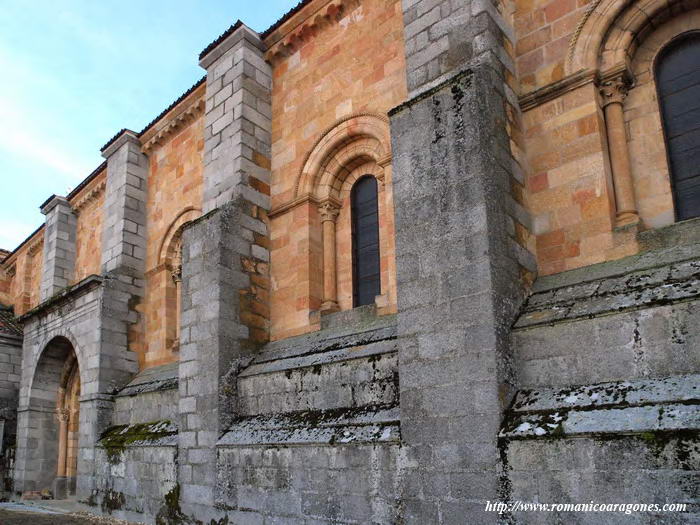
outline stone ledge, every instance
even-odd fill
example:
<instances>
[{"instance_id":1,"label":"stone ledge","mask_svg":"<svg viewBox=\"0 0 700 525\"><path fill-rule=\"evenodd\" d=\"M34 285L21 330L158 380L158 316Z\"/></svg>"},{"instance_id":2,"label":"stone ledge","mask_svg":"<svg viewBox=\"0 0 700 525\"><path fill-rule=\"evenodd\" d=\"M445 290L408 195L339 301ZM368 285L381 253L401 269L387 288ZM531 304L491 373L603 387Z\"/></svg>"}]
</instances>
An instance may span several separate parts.
<instances>
[{"instance_id":1,"label":"stone ledge","mask_svg":"<svg viewBox=\"0 0 700 525\"><path fill-rule=\"evenodd\" d=\"M503 423L499 436L503 438L520 439L609 434L639 434L647 432L672 431L687 431L700 432L700 375L687 375L655 380L646 380L605 383L568 389L548 389L519 391Z\"/></svg>"},{"instance_id":2,"label":"stone ledge","mask_svg":"<svg viewBox=\"0 0 700 525\"><path fill-rule=\"evenodd\" d=\"M398 443L400 439L399 407L365 407L358 409L347 409L320 411L308 411L279 415L254 416L237 420L218 442L216 447L284 446L297 445L347 445L365 443Z\"/></svg>"},{"instance_id":3,"label":"stone ledge","mask_svg":"<svg viewBox=\"0 0 700 525\"><path fill-rule=\"evenodd\" d=\"M263 349L253 360L251 364L257 364L284 359L314 354L373 343L379 341L396 339L396 315L388 315L373 318L369 321L337 328L331 328L269 343Z\"/></svg>"},{"instance_id":4,"label":"stone ledge","mask_svg":"<svg viewBox=\"0 0 700 525\"><path fill-rule=\"evenodd\" d=\"M575 436L609 434L638 434L648 432L689 430L700 432L700 411L697 405L666 404L665 405L582 411L554 412L547 414L530 414L518 416L509 421L508 425L500 431L499 437L525 439L530 438Z\"/></svg>"},{"instance_id":5,"label":"stone ledge","mask_svg":"<svg viewBox=\"0 0 700 525\"><path fill-rule=\"evenodd\" d=\"M239 378L243 378L256 375L266 374L288 370L305 368L344 361L369 357L398 351L397 341L392 339L379 341L363 345L357 345L339 350L316 353L261 363L251 365L239 374Z\"/></svg>"},{"instance_id":6,"label":"stone ledge","mask_svg":"<svg viewBox=\"0 0 700 525\"><path fill-rule=\"evenodd\" d=\"M652 403L700 402L700 374L695 375L677 376L667 378L603 383L564 389L554 389L522 390L517 393L511 411L518 413L547 412L548 411L578 409L583 410L617 405L640 406Z\"/></svg>"},{"instance_id":7,"label":"stone ledge","mask_svg":"<svg viewBox=\"0 0 700 525\"><path fill-rule=\"evenodd\" d=\"M133 396L146 393L168 390L178 388L178 371L179 363L176 362L147 369L140 372L122 389L117 393L117 397L122 397Z\"/></svg>"},{"instance_id":8,"label":"stone ledge","mask_svg":"<svg viewBox=\"0 0 700 525\"><path fill-rule=\"evenodd\" d=\"M638 237L641 248L646 251L634 255L611 261L596 264L538 278L532 290L537 293L597 280L605 278L618 277L634 272L687 261L700 259L700 218L677 223L664 228L641 232Z\"/></svg>"},{"instance_id":9,"label":"stone ledge","mask_svg":"<svg viewBox=\"0 0 700 525\"><path fill-rule=\"evenodd\" d=\"M514 327L517 329L583 318L588 318L605 314L650 307L694 299L700 297L700 258L687 261L635 271L624 274L576 283L538 292L529 297Z\"/></svg>"},{"instance_id":10,"label":"stone ledge","mask_svg":"<svg viewBox=\"0 0 700 525\"><path fill-rule=\"evenodd\" d=\"M119 453L125 448L131 446L149 447L177 446L177 439L178 429L172 422L165 420L141 424L121 425L113 426L104 431L98 441L99 446L105 449L110 453Z\"/></svg>"}]
</instances>

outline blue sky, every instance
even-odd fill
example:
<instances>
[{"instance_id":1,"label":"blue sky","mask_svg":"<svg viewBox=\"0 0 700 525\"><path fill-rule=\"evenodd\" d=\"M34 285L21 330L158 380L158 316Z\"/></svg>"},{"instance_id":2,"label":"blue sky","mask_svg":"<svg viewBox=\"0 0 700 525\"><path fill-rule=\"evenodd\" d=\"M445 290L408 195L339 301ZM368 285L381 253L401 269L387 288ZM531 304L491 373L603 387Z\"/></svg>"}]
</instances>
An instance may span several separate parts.
<instances>
[{"instance_id":1,"label":"blue sky","mask_svg":"<svg viewBox=\"0 0 700 525\"><path fill-rule=\"evenodd\" d=\"M0 0L0 244L0 248L13 249L44 221L37 207L52 194L65 195L101 163L99 148L120 129L125 127L138 131L205 74L196 62L199 52L239 18L255 30L263 31L296 4L298 0L52 0Z\"/></svg>"}]
</instances>

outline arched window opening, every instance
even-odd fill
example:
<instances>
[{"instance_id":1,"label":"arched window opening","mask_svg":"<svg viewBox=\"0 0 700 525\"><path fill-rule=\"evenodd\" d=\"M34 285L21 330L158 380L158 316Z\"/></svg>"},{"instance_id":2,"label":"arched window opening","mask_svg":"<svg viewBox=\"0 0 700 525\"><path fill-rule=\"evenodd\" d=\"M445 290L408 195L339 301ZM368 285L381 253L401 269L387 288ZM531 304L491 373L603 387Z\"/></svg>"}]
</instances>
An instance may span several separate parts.
<instances>
[{"instance_id":1,"label":"arched window opening","mask_svg":"<svg viewBox=\"0 0 700 525\"><path fill-rule=\"evenodd\" d=\"M671 43L659 56L656 66L657 89L666 141L676 215L676 220L680 221L700 216L700 33L692 33Z\"/></svg>"},{"instance_id":2,"label":"arched window opening","mask_svg":"<svg viewBox=\"0 0 700 525\"><path fill-rule=\"evenodd\" d=\"M358 180L352 188L351 197L352 232L353 277L353 303L355 307L373 304L376 296L381 294L379 238L378 190L376 178L370 176L364 176Z\"/></svg>"}]
</instances>

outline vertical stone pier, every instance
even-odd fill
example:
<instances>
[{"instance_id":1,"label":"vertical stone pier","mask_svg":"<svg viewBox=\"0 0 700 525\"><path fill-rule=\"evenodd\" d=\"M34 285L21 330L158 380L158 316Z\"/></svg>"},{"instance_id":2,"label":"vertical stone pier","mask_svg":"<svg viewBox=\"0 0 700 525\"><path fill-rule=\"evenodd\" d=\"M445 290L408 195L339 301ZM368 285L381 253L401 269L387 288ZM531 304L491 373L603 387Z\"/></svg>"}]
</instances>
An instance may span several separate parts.
<instances>
[{"instance_id":1,"label":"vertical stone pier","mask_svg":"<svg viewBox=\"0 0 700 525\"><path fill-rule=\"evenodd\" d=\"M182 312L179 378L180 398L179 468L180 500L183 512L190 516L218 518L214 506L227 504L217 498L217 440L237 414L236 380L239 363L255 351L256 346L269 338L269 307L267 295L269 288L269 241L267 219L270 202L271 72L263 57L264 46L258 34L239 22L229 36L203 52L199 64L207 70L204 167L204 216L186 228L183 235Z\"/></svg>"},{"instance_id":2,"label":"vertical stone pier","mask_svg":"<svg viewBox=\"0 0 700 525\"><path fill-rule=\"evenodd\" d=\"M71 284L75 270L76 246L76 235L77 219L68 201L64 197L54 196L41 207L41 212L46 216L44 234L44 256L40 294L40 300L44 301Z\"/></svg>"},{"instance_id":3,"label":"vertical stone pier","mask_svg":"<svg viewBox=\"0 0 700 525\"><path fill-rule=\"evenodd\" d=\"M500 475L501 461L497 438L501 418L513 394L512 352L509 333L522 297L521 277L524 266L534 268L531 258L513 239L514 220L526 221L524 210L518 208L511 193L514 163L510 150L506 107L514 98L505 81L510 61L504 50L507 28L492 3L473 1L458 2L422 0L404 3L409 101L390 112L393 156L393 185L396 213L396 230L401 431L408 458L403 496L406 524L497 523L499 515L485 512L485 501L507 497L507 484Z\"/></svg>"}]
</instances>

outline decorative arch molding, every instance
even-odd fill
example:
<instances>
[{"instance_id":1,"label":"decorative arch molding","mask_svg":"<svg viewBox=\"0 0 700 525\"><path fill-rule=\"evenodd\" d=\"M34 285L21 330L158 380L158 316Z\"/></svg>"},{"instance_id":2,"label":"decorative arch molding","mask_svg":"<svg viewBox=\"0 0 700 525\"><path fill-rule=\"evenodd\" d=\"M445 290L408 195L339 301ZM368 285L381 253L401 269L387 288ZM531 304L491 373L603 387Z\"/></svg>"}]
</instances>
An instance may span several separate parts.
<instances>
[{"instance_id":1,"label":"decorative arch molding","mask_svg":"<svg viewBox=\"0 0 700 525\"><path fill-rule=\"evenodd\" d=\"M202 212L200 208L190 206L181 211L177 217L173 220L161 242L158 253L158 265L166 264L167 262L172 260L175 255L175 249L183 230L186 225L200 217Z\"/></svg>"},{"instance_id":2,"label":"decorative arch molding","mask_svg":"<svg viewBox=\"0 0 700 525\"><path fill-rule=\"evenodd\" d=\"M68 341L71 345L80 376L81 384L85 384L86 380L84 376L86 368L86 357L83 350L69 329L63 328L46 335L37 346L39 350L36 354L30 368L32 372L29 383L28 394L29 396L27 401L31 403L31 393L33 389L36 376L36 372L46 352L54 341L64 339ZM63 379L63 371L61 377L61 382Z\"/></svg>"},{"instance_id":3,"label":"decorative arch molding","mask_svg":"<svg viewBox=\"0 0 700 525\"><path fill-rule=\"evenodd\" d=\"M289 201L277 207L267 215L272 218L308 202L316 210L309 221L309 235L321 237L321 253L313 252L314 263L322 268L320 280L317 273L312 278L323 282L310 281L308 304L320 303L320 312L330 312L339 310L337 260L337 221L342 209L348 183L356 178L359 170L376 178L382 190L386 181L391 181L391 145L389 119L386 115L370 113L356 113L343 118L321 133L305 158L294 184L294 193ZM382 192L382 198L388 201L382 205L390 208L390 192ZM321 298L314 294L313 290L322 290ZM349 240L344 236L339 242L345 243Z\"/></svg>"},{"instance_id":4,"label":"decorative arch molding","mask_svg":"<svg viewBox=\"0 0 700 525\"><path fill-rule=\"evenodd\" d=\"M700 7L700 0L595 0L584 15L571 40L564 73L568 76L583 71L596 71L602 77L608 76L610 72L618 72L622 70L628 70L632 59L639 46L650 33L666 20L687 11Z\"/></svg>"},{"instance_id":5,"label":"decorative arch molding","mask_svg":"<svg viewBox=\"0 0 700 525\"><path fill-rule=\"evenodd\" d=\"M302 169L297 178L294 195L295 200L307 196L320 201L330 197L337 198L342 182L357 164L372 160L380 164L383 160L391 155L391 148L389 122L387 116L369 113L349 115L322 133L305 160Z\"/></svg>"}]
</instances>

